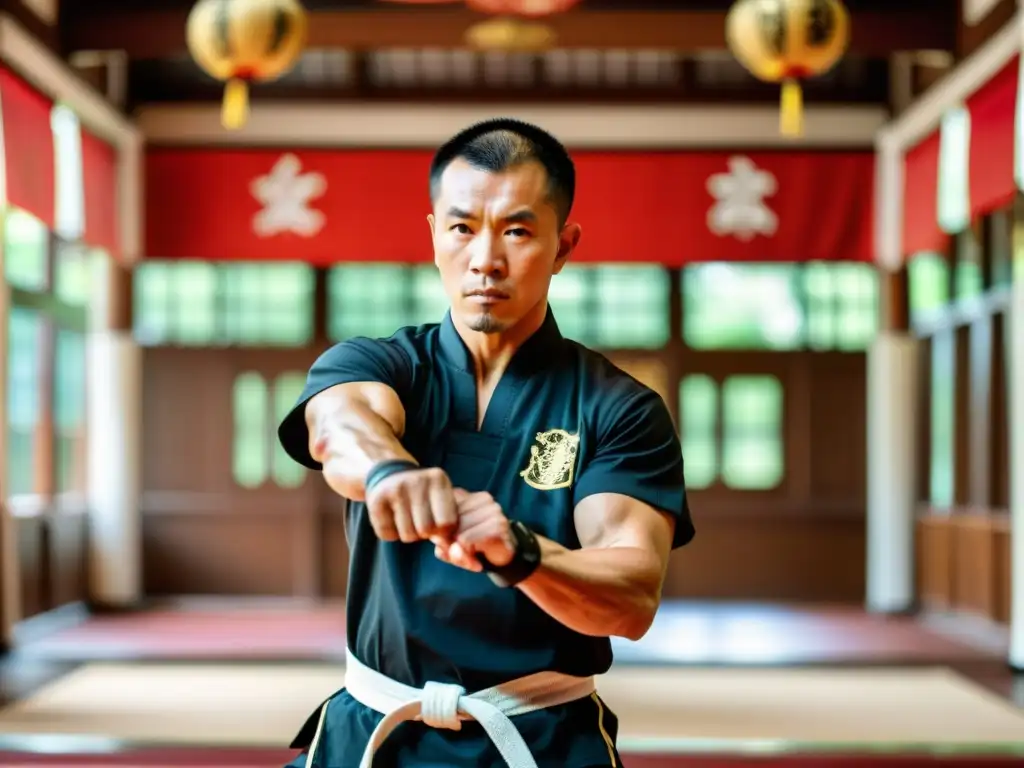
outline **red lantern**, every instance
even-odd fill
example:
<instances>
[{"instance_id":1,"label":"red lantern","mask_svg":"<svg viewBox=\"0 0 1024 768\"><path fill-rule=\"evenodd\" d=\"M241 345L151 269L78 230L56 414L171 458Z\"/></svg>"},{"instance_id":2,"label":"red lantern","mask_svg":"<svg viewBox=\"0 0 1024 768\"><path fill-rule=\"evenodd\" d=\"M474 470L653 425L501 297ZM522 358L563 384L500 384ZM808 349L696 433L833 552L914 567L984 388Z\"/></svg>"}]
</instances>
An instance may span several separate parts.
<instances>
[{"instance_id":1,"label":"red lantern","mask_svg":"<svg viewBox=\"0 0 1024 768\"><path fill-rule=\"evenodd\" d=\"M581 0L466 0L466 4L470 9L488 14L514 15L530 17L540 17L565 12L578 4Z\"/></svg>"}]
</instances>

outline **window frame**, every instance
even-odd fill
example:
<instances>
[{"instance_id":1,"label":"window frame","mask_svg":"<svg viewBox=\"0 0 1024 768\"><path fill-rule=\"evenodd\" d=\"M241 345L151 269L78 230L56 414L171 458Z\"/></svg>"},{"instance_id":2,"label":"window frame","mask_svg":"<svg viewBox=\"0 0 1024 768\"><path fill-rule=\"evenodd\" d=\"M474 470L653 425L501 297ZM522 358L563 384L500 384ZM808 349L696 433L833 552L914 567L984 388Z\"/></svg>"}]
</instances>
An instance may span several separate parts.
<instances>
[{"instance_id":1,"label":"window frame","mask_svg":"<svg viewBox=\"0 0 1024 768\"><path fill-rule=\"evenodd\" d=\"M33 311L40 320L40 352L36 360L39 389L39 410L33 430L32 447L32 491L8 495L5 499L14 517L38 517L56 513L85 514L87 489L60 490L56 401L58 368L57 353L57 338L59 331L78 333L85 337L88 330L89 311L87 306L77 306L66 301L59 295L56 276L61 249L84 247L80 244L63 240L51 231L47 232L45 256L45 287L34 290L9 284L7 274L2 275L8 305L3 332L10 334L10 313L15 310ZM82 439L88 442L89 416L86 403L82 410ZM0 213L3 218L2 230L6 247L6 220L11 208ZM88 468L87 450L83 455L82 478L87 477ZM11 458L8 452L4 473L10 472ZM3 429L10 429L10 413ZM5 371L9 370L10 358L4 361ZM87 380L87 373L83 371L83 380ZM85 366L88 371L88 362L85 356ZM8 338L8 356L11 351Z\"/></svg>"}]
</instances>

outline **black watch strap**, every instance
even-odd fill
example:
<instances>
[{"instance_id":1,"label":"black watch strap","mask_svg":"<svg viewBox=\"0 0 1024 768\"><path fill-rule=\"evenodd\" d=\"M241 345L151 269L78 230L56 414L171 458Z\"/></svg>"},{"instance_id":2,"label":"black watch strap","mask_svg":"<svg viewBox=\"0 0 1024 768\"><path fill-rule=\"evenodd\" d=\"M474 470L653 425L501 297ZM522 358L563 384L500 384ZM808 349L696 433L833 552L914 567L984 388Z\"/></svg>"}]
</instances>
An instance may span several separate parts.
<instances>
[{"instance_id":1,"label":"black watch strap","mask_svg":"<svg viewBox=\"0 0 1024 768\"><path fill-rule=\"evenodd\" d=\"M374 465L367 474L364 484L364 493L368 494L374 487L387 478L395 474L402 472L419 469L419 465L415 462L403 459L395 459L393 460L384 460Z\"/></svg>"},{"instance_id":2,"label":"black watch strap","mask_svg":"<svg viewBox=\"0 0 1024 768\"><path fill-rule=\"evenodd\" d=\"M523 581L533 574L539 566L541 561L540 545L535 535L529 528L519 521L511 520L510 529L515 545L515 554L509 563L501 567L493 566L483 557L479 558L484 570L492 581L497 585L504 588L511 587Z\"/></svg>"}]
</instances>

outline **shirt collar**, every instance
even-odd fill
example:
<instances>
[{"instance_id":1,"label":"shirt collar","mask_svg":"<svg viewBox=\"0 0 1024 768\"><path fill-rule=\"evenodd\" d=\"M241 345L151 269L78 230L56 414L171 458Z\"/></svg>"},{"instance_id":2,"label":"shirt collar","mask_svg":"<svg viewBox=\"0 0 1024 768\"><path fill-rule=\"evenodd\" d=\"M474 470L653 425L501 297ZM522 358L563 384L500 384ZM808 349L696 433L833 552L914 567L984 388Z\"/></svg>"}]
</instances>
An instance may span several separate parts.
<instances>
[{"instance_id":1,"label":"shirt collar","mask_svg":"<svg viewBox=\"0 0 1024 768\"><path fill-rule=\"evenodd\" d=\"M548 307L544 322L539 329L526 340L515 353L508 369L534 368L539 365L550 364L552 357L563 338L550 307ZM466 345L454 325L450 311L448 311L440 327L440 347L445 358L456 367L466 372L475 373L475 364Z\"/></svg>"}]
</instances>

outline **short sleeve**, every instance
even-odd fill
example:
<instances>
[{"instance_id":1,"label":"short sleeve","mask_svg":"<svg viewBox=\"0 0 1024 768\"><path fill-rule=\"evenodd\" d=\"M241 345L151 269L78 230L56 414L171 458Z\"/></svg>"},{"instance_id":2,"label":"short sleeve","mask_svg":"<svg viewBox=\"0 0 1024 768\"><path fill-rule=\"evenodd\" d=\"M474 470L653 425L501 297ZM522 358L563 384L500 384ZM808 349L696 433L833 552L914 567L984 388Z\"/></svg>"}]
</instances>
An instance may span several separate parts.
<instances>
[{"instance_id":1,"label":"short sleeve","mask_svg":"<svg viewBox=\"0 0 1024 768\"><path fill-rule=\"evenodd\" d=\"M392 340L383 339L354 338L331 347L314 362L308 374L306 384L296 404L279 425L278 436L284 451L297 462L311 469L319 470L323 467L309 454L309 435L305 417L305 406L312 397L330 387L345 383L376 382L390 386L402 399L411 386L411 364L408 354Z\"/></svg>"},{"instance_id":2,"label":"short sleeve","mask_svg":"<svg viewBox=\"0 0 1024 768\"><path fill-rule=\"evenodd\" d=\"M603 433L593 457L586 465L575 485L574 504L591 495L602 493L615 493L633 498L672 516L676 521L673 548L682 547L691 541L695 534L686 494L681 446L672 419L661 397L652 391L648 390L630 400Z\"/></svg>"}]
</instances>

